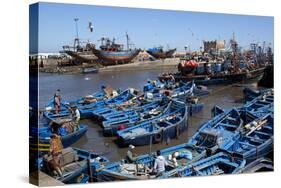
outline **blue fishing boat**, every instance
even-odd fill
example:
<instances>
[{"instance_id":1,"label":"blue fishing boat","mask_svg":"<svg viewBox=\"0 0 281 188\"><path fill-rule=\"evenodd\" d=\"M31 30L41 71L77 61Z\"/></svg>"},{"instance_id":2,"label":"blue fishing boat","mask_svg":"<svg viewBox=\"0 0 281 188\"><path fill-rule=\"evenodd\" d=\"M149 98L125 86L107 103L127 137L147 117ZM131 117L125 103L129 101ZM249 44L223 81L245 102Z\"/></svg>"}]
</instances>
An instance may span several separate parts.
<instances>
[{"instance_id":1,"label":"blue fishing boat","mask_svg":"<svg viewBox=\"0 0 281 188\"><path fill-rule=\"evenodd\" d=\"M119 90L115 90L110 87L102 86L101 90L94 93L81 98L75 101L69 101L68 103L78 108L82 119L86 118L90 118L92 117L92 113L91 109L99 106L103 106L105 105L105 101L109 100L113 98L115 98L122 92Z\"/></svg>"},{"instance_id":2,"label":"blue fishing boat","mask_svg":"<svg viewBox=\"0 0 281 188\"><path fill-rule=\"evenodd\" d=\"M54 178L64 183L75 183L79 182L84 179L80 177L85 174L90 175L88 176L92 177L94 173L92 174L88 173L94 170L95 170L105 163L109 162L108 159L95 153L83 150L76 148L70 148L70 147L62 150L62 155L61 153L62 160L60 160L60 164L59 164L62 170L59 172L58 170L54 170L54 169L52 165L52 160L53 160L51 156L45 156L42 161L41 169L39 169Z\"/></svg>"},{"instance_id":3,"label":"blue fishing boat","mask_svg":"<svg viewBox=\"0 0 281 188\"><path fill-rule=\"evenodd\" d=\"M72 120L71 112L70 111L70 107L67 101L61 101L61 108L58 114L57 112L56 114L55 109L54 102L55 101L51 100L50 101L46 106L43 114L44 114L45 118L46 117L48 121L52 121L57 123L60 124L65 123L63 122L68 122Z\"/></svg>"},{"instance_id":4,"label":"blue fishing boat","mask_svg":"<svg viewBox=\"0 0 281 188\"><path fill-rule=\"evenodd\" d=\"M245 166L242 172L244 173L248 173L263 172L267 172L274 171L273 161L270 160L265 158L260 158L250 163Z\"/></svg>"},{"instance_id":5,"label":"blue fishing boat","mask_svg":"<svg viewBox=\"0 0 281 188\"><path fill-rule=\"evenodd\" d=\"M246 88L243 90L244 96L244 98L246 102L252 101L254 99L259 96L272 91L272 89L264 89L254 90L250 88Z\"/></svg>"},{"instance_id":6,"label":"blue fishing boat","mask_svg":"<svg viewBox=\"0 0 281 188\"><path fill-rule=\"evenodd\" d=\"M170 49L166 51L163 50L163 46L158 46L160 47L149 48L147 51L147 53L154 57L154 58L159 59L171 58L175 52L176 50L176 48L172 49Z\"/></svg>"},{"instance_id":7,"label":"blue fishing boat","mask_svg":"<svg viewBox=\"0 0 281 188\"><path fill-rule=\"evenodd\" d=\"M242 126L240 130L241 135L230 147L226 149L229 153L236 157L238 157L246 160L248 162L246 163L252 162L252 161L265 156L270 153L273 149L273 114L268 114L263 117L259 118L258 118Z\"/></svg>"},{"instance_id":8,"label":"blue fishing boat","mask_svg":"<svg viewBox=\"0 0 281 188\"><path fill-rule=\"evenodd\" d=\"M81 124L76 128L78 129L72 130L74 131L69 133L63 128L59 128L57 133L60 137L61 135L61 142L62 140L63 147L68 147L75 143L76 142L87 132L88 128L88 126L83 124ZM39 145L43 145L46 146L44 147L46 150L46 147L50 142L50 138L53 133L52 129L48 126L45 127L35 128L32 130L33 135L38 137L39 141ZM47 145L44 145L45 143ZM40 148L39 149L40 151Z\"/></svg>"},{"instance_id":9,"label":"blue fishing boat","mask_svg":"<svg viewBox=\"0 0 281 188\"><path fill-rule=\"evenodd\" d=\"M158 101L151 102L143 105L137 106L134 107L127 110L122 110L117 112L104 115L103 118L106 120L102 122L102 124L104 135L115 135L117 131L123 129L134 126L139 123L143 121L149 121L158 117L159 117L169 109L171 103L169 99L165 97L162 100Z\"/></svg>"},{"instance_id":10,"label":"blue fishing boat","mask_svg":"<svg viewBox=\"0 0 281 188\"><path fill-rule=\"evenodd\" d=\"M105 181L128 180L136 180L161 178L165 177L165 174L175 170L179 168L193 163L205 157L207 152L204 149L192 146L185 143L175 146L174 146L160 150L161 156L165 157L169 164L166 168L162 176L157 176L151 171L153 167L156 157L156 153L147 154L141 155L137 157L135 162L133 163L128 162L126 159L116 162L105 165L104 168L97 172L97 177L98 181ZM175 154L177 152L176 163L170 157Z\"/></svg>"},{"instance_id":11,"label":"blue fishing boat","mask_svg":"<svg viewBox=\"0 0 281 188\"><path fill-rule=\"evenodd\" d=\"M263 116L268 113L273 113L274 109L274 94L272 89L262 94L251 101L246 103L243 108L249 112L250 112L260 117Z\"/></svg>"},{"instance_id":12,"label":"blue fishing boat","mask_svg":"<svg viewBox=\"0 0 281 188\"><path fill-rule=\"evenodd\" d=\"M103 119L103 115L108 113L117 112L117 111L115 108L132 99L136 96L138 95L138 91L132 88L129 88L117 96L113 98L109 99L105 101L100 101L104 104L100 105L96 105L95 108L85 109L88 111L90 110L91 114L92 112L92 116L95 120L102 121ZM81 111L80 108L79 111Z\"/></svg>"},{"instance_id":13,"label":"blue fishing boat","mask_svg":"<svg viewBox=\"0 0 281 188\"><path fill-rule=\"evenodd\" d=\"M193 95L193 91L195 87L195 85L193 82L183 83L184 82L172 83L170 82L165 84L164 88L162 87L155 87L149 91L145 92L144 97L151 100L160 99L164 96L168 96L172 98L177 100L186 101L186 100L188 97Z\"/></svg>"},{"instance_id":14,"label":"blue fishing boat","mask_svg":"<svg viewBox=\"0 0 281 188\"><path fill-rule=\"evenodd\" d=\"M82 109L88 109L95 105L102 105L103 103L102 101L106 99L111 98L119 94L118 93L118 92L109 87L102 86L101 90L93 93L94 94L88 95L86 96L74 101L62 101L61 104L61 109L58 114L55 113L53 100L52 99L46 107L46 111L44 113L45 117L50 120L54 121L60 124L64 122L66 122L70 119L72 119L71 113L70 106L77 106L80 112L81 118L87 118L93 114L90 113L86 110L85 111Z\"/></svg>"},{"instance_id":15,"label":"blue fishing boat","mask_svg":"<svg viewBox=\"0 0 281 188\"><path fill-rule=\"evenodd\" d=\"M188 142L189 144L202 147L209 149L212 153L219 149L226 149L230 147L238 139L240 135L238 130L243 126L256 119L257 117L252 114L240 109L235 108L228 110L223 110L219 107L215 107L213 111L215 117L203 124L197 132L192 136Z\"/></svg>"},{"instance_id":16,"label":"blue fishing boat","mask_svg":"<svg viewBox=\"0 0 281 188\"><path fill-rule=\"evenodd\" d=\"M61 104L66 107L65 110L61 110L58 114L54 113L54 111L48 111L48 110L44 112L45 117L51 121L55 122L59 124L73 120L72 116L70 106L77 106L78 109L80 113L82 119L85 118L89 118L94 116L93 112L97 109L103 107L111 105L112 106L123 103L124 102L132 98L136 95L136 91L133 89L127 89L118 95L108 99L106 98L102 98L103 94L99 92L95 95L100 97L100 100L87 103L84 102L84 99L80 99L76 101L65 102Z\"/></svg>"},{"instance_id":17,"label":"blue fishing boat","mask_svg":"<svg viewBox=\"0 0 281 188\"><path fill-rule=\"evenodd\" d=\"M155 143L164 142L177 137L181 134L187 129L188 125L187 119L189 115L188 111L188 107L186 106L184 102L178 101L173 100L169 108L163 115L158 118L149 121L145 121L137 125L128 128L123 130L117 131L118 142L121 146L132 144L138 146L143 145L147 145L151 143Z\"/></svg>"},{"instance_id":18,"label":"blue fishing boat","mask_svg":"<svg viewBox=\"0 0 281 188\"><path fill-rule=\"evenodd\" d=\"M246 163L246 161L242 159L237 159L233 160L232 155L231 157L228 153L222 152L220 152L216 154L206 158L200 160L189 165L186 165L181 168L175 170L165 174L165 177L179 177L200 176L221 175L228 174L234 174L241 173Z\"/></svg>"},{"instance_id":19,"label":"blue fishing boat","mask_svg":"<svg viewBox=\"0 0 281 188\"><path fill-rule=\"evenodd\" d=\"M165 86L166 85L158 80L148 80L143 87L143 92L148 92L154 89L155 88L164 88Z\"/></svg>"}]
</instances>

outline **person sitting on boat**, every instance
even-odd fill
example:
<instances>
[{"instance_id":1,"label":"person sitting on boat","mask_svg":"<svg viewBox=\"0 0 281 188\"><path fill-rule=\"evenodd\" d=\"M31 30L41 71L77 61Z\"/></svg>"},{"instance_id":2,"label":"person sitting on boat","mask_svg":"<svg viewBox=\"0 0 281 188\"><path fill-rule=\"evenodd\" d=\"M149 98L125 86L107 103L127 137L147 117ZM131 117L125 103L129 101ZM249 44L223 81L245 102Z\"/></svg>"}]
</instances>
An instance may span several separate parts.
<instances>
[{"instance_id":1,"label":"person sitting on boat","mask_svg":"<svg viewBox=\"0 0 281 188\"><path fill-rule=\"evenodd\" d=\"M163 175L164 171L165 173L165 166L169 165L168 164L166 160L161 154L160 150L157 150L156 155L157 153L157 158L155 160L153 169L155 173L156 171L156 176L160 176Z\"/></svg>"},{"instance_id":2,"label":"person sitting on boat","mask_svg":"<svg viewBox=\"0 0 281 188\"><path fill-rule=\"evenodd\" d=\"M54 95L54 101L55 113L58 114L60 112L61 108L61 98L60 89L57 89L57 90Z\"/></svg>"},{"instance_id":3,"label":"person sitting on boat","mask_svg":"<svg viewBox=\"0 0 281 188\"><path fill-rule=\"evenodd\" d=\"M133 154L133 151L135 147L134 145L129 145L129 149L128 149L126 158L129 163L133 163L136 162L137 157L135 156L137 155Z\"/></svg>"},{"instance_id":4,"label":"person sitting on boat","mask_svg":"<svg viewBox=\"0 0 281 188\"><path fill-rule=\"evenodd\" d=\"M63 170L60 165L60 163L62 156L63 145L62 144L60 135L54 134L52 136L51 134L50 145L50 153L52 157L51 164L54 170L61 176L62 176Z\"/></svg>"},{"instance_id":5,"label":"person sitting on boat","mask_svg":"<svg viewBox=\"0 0 281 188\"><path fill-rule=\"evenodd\" d=\"M177 167L178 166L177 157L179 156L179 152L174 152L173 154L168 156L168 160L172 162L173 167Z\"/></svg>"}]
</instances>

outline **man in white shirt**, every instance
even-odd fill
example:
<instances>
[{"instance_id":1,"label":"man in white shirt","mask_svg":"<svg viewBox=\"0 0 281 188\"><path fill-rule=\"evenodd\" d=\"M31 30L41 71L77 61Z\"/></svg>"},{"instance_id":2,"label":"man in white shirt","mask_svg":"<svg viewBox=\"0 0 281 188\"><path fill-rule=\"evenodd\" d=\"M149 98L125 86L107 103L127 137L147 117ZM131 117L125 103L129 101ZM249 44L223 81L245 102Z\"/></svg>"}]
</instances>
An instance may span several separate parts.
<instances>
[{"instance_id":1,"label":"man in white shirt","mask_svg":"<svg viewBox=\"0 0 281 188\"><path fill-rule=\"evenodd\" d=\"M157 154L157 158L155 159L154 168L155 173L156 171L156 176L161 176L165 171L165 166L169 165L168 164L166 160L162 155L161 157L161 153L158 149Z\"/></svg>"},{"instance_id":2,"label":"man in white shirt","mask_svg":"<svg viewBox=\"0 0 281 188\"><path fill-rule=\"evenodd\" d=\"M81 118L79 110L77 107L77 106L72 106L71 109L72 116L76 129L79 129L80 128L79 124L80 116Z\"/></svg>"}]
</instances>

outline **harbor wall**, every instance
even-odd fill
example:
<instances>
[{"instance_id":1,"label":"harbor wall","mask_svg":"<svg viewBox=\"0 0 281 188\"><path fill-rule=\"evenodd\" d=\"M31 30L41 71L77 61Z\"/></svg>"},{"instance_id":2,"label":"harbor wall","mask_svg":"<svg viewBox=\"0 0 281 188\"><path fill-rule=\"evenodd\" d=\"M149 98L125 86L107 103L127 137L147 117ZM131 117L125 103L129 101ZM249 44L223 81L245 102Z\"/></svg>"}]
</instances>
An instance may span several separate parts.
<instances>
[{"instance_id":1,"label":"harbor wall","mask_svg":"<svg viewBox=\"0 0 281 188\"><path fill-rule=\"evenodd\" d=\"M142 61L135 61L131 63L119 65L108 66L99 68L99 72L123 71L140 70L151 70L176 71L177 69L177 65L179 64L180 60L179 58L166 58L168 59L160 60L156 60L150 61L152 60ZM58 61L60 60L54 59L50 59L46 58L48 59L39 60L38 64L39 68L39 72L52 73L81 73L84 66L86 65L68 66L58 66ZM97 64L88 64L87 67L91 66L94 67L99 65Z\"/></svg>"}]
</instances>

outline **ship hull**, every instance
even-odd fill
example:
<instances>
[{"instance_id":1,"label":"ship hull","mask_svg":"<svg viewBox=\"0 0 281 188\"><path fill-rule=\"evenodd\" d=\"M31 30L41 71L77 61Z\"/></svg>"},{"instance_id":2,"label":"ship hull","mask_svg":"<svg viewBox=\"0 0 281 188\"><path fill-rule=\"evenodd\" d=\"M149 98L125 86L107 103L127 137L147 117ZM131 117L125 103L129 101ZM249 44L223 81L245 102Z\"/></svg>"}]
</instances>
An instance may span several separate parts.
<instances>
[{"instance_id":1,"label":"ship hull","mask_svg":"<svg viewBox=\"0 0 281 188\"><path fill-rule=\"evenodd\" d=\"M233 83L242 82L253 79L257 78L263 75L265 67L261 68L250 71L250 74L247 75L246 73L236 74L220 76L215 76L201 75L190 75L184 76L186 75L173 75L176 81L180 81L187 82L194 80L194 81L196 84L205 85L210 85L225 84L229 84ZM168 76L163 76L163 75L158 77L160 81L164 81L170 79L170 77ZM207 80L206 77L207 77L209 78Z\"/></svg>"},{"instance_id":2,"label":"ship hull","mask_svg":"<svg viewBox=\"0 0 281 188\"><path fill-rule=\"evenodd\" d=\"M124 64L128 63L137 56L140 51L140 50L125 51L117 52L107 51L103 51L95 49L93 49L93 53L102 61L101 64L105 66L111 65Z\"/></svg>"},{"instance_id":3,"label":"ship hull","mask_svg":"<svg viewBox=\"0 0 281 188\"><path fill-rule=\"evenodd\" d=\"M66 50L62 52L65 53L74 58L75 59L79 60L81 62L90 62L96 60L97 60L97 56L96 56L91 52L76 52L68 50Z\"/></svg>"},{"instance_id":4,"label":"ship hull","mask_svg":"<svg viewBox=\"0 0 281 188\"><path fill-rule=\"evenodd\" d=\"M171 49L171 50L164 52L162 52L158 51L160 52L155 52L147 50L147 54L148 53L152 56L157 59L160 59L171 58L174 53L176 50L177 49Z\"/></svg>"}]
</instances>

